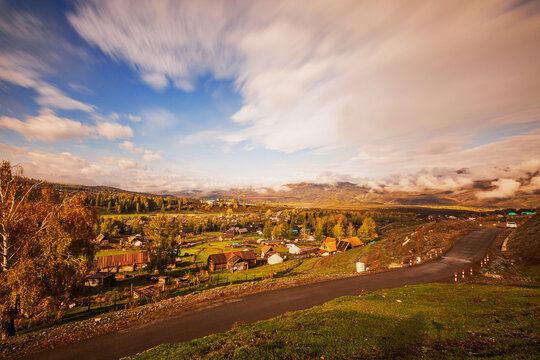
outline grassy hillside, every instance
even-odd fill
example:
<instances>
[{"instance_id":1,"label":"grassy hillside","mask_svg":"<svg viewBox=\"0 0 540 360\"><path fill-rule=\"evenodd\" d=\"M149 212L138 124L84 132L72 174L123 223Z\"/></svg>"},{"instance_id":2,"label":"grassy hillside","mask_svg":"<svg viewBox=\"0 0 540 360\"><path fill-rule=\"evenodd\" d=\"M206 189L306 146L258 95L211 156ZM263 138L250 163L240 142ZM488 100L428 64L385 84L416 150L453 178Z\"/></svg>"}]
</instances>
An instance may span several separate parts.
<instances>
[{"instance_id":1,"label":"grassy hillside","mask_svg":"<svg viewBox=\"0 0 540 360\"><path fill-rule=\"evenodd\" d=\"M316 359L387 358L469 358L488 357L510 359L540 358L540 329L538 299L540 295L540 289L475 285L456 285L434 284L379 291L359 297L344 297L310 309L286 314L270 320L248 325L241 325L226 333L213 335L186 343L162 345L138 355L132 359L159 359L164 358L187 359Z\"/></svg>"},{"instance_id":2,"label":"grassy hillside","mask_svg":"<svg viewBox=\"0 0 540 360\"><path fill-rule=\"evenodd\" d=\"M508 245L508 255L516 260L525 266L536 265L540 264L540 214L538 214L514 231L509 237L507 247Z\"/></svg>"}]
</instances>

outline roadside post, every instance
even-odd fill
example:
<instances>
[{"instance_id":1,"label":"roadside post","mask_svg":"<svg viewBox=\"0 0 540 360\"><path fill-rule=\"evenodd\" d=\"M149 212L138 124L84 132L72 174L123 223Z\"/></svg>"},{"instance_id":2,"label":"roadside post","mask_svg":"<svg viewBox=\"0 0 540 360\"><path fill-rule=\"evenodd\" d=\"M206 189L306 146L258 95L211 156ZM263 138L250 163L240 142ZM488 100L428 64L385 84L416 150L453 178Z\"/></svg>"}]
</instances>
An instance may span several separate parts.
<instances>
[{"instance_id":1,"label":"roadside post","mask_svg":"<svg viewBox=\"0 0 540 360\"><path fill-rule=\"evenodd\" d=\"M470 274L472 277L473 273L473 267L470 267Z\"/></svg>"},{"instance_id":2,"label":"roadside post","mask_svg":"<svg viewBox=\"0 0 540 360\"><path fill-rule=\"evenodd\" d=\"M465 278L465 270L462 270L462 278Z\"/></svg>"},{"instance_id":3,"label":"roadside post","mask_svg":"<svg viewBox=\"0 0 540 360\"><path fill-rule=\"evenodd\" d=\"M458 280L458 275L456 271L455 274L454 279L456 283Z\"/></svg>"}]
</instances>

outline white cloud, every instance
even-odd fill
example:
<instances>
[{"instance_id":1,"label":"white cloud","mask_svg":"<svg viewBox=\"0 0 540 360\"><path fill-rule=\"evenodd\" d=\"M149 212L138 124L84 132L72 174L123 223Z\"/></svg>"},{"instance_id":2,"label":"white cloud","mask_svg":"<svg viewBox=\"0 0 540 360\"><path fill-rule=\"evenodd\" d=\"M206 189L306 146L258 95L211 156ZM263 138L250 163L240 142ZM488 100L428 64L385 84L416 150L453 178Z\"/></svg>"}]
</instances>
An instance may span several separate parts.
<instances>
[{"instance_id":1,"label":"white cloud","mask_svg":"<svg viewBox=\"0 0 540 360\"><path fill-rule=\"evenodd\" d=\"M150 150L145 150L144 153L144 155L142 156L145 161L149 163L150 162L154 162L162 160L162 159L161 155Z\"/></svg>"},{"instance_id":2,"label":"white cloud","mask_svg":"<svg viewBox=\"0 0 540 360\"><path fill-rule=\"evenodd\" d=\"M110 140L120 139L132 137L133 133L132 129L128 126L117 124L118 123L99 122L96 126L96 130L98 134L105 137Z\"/></svg>"},{"instance_id":3,"label":"white cloud","mask_svg":"<svg viewBox=\"0 0 540 360\"><path fill-rule=\"evenodd\" d=\"M516 193L520 186L520 182L513 179L498 179L500 180L493 181L492 185L496 186L497 188L493 190L482 192L477 193L476 195L479 199L494 198L505 198L510 197Z\"/></svg>"},{"instance_id":4,"label":"white cloud","mask_svg":"<svg viewBox=\"0 0 540 360\"><path fill-rule=\"evenodd\" d=\"M160 129L169 127L177 121L177 117L171 112L166 109L162 108L152 108L154 109L149 109L143 112L143 117L145 121L145 125L150 128L158 128Z\"/></svg>"},{"instance_id":5,"label":"white cloud","mask_svg":"<svg viewBox=\"0 0 540 360\"><path fill-rule=\"evenodd\" d=\"M94 106L82 102L74 99L66 95L60 90L41 79L41 74L50 72L52 70L42 62L31 55L21 52L6 53L0 52L0 79L15 85L27 88L32 88L36 91L37 95L35 99L39 105L56 109L77 110L88 112L94 111Z\"/></svg>"},{"instance_id":6,"label":"white cloud","mask_svg":"<svg viewBox=\"0 0 540 360\"><path fill-rule=\"evenodd\" d=\"M139 116L133 115L132 114L128 114L127 116L130 121L137 122L139 122L143 119Z\"/></svg>"},{"instance_id":7,"label":"white cloud","mask_svg":"<svg viewBox=\"0 0 540 360\"><path fill-rule=\"evenodd\" d=\"M20 133L29 141L38 140L48 142L53 142L78 138L90 137L92 133L92 127L88 126L76 121L65 118L61 118L46 109L42 109L41 113L37 116L29 117L24 121L9 117L3 116L0 119L0 126Z\"/></svg>"},{"instance_id":8,"label":"white cloud","mask_svg":"<svg viewBox=\"0 0 540 360\"><path fill-rule=\"evenodd\" d=\"M33 141L37 140L47 142L53 142L65 140L85 138L100 136L113 140L121 138L131 137L133 133L130 127L121 125L116 123L100 122L94 126L81 123L81 122L57 116L52 110L46 108L42 108L37 116L28 116L25 120L21 120L11 117L4 116L0 117L0 127L15 131L23 135L29 141Z\"/></svg>"},{"instance_id":9,"label":"white cloud","mask_svg":"<svg viewBox=\"0 0 540 360\"><path fill-rule=\"evenodd\" d=\"M120 144L119 143L119 148L125 151L129 152L133 154L138 154L143 152L143 149L139 148L136 147L134 143L131 142L126 140Z\"/></svg>"}]
</instances>

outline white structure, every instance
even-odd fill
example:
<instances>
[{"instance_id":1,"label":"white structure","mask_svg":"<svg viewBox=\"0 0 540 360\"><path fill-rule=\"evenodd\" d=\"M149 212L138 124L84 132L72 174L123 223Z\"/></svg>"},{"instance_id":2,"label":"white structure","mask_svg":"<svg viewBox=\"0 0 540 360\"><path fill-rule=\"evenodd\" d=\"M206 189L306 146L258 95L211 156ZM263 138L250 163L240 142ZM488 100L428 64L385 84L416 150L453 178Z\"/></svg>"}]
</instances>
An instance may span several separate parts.
<instances>
[{"instance_id":1,"label":"white structure","mask_svg":"<svg viewBox=\"0 0 540 360\"><path fill-rule=\"evenodd\" d=\"M362 272L366 271L365 267L365 263L359 262L357 262L356 265L356 271L358 272Z\"/></svg>"},{"instance_id":2,"label":"white structure","mask_svg":"<svg viewBox=\"0 0 540 360\"><path fill-rule=\"evenodd\" d=\"M267 263L271 265L281 263L284 261L282 257L278 254L276 254L278 253L274 254L267 259Z\"/></svg>"},{"instance_id":3,"label":"white structure","mask_svg":"<svg viewBox=\"0 0 540 360\"><path fill-rule=\"evenodd\" d=\"M287 244L288 249L290 254L300 254L301 252L300 248L294 244Z\"/></svg>"},{"instance_id":4,"label":"white structure","mask_svg":"<svg viewBox=\"0 0 540 360\"><path fill-rule=\"evenodd\" d=\"M136 241L132 244L137 247L144 245L142 244L144 243L139 240Z\"/></svg>"}]
</instances>

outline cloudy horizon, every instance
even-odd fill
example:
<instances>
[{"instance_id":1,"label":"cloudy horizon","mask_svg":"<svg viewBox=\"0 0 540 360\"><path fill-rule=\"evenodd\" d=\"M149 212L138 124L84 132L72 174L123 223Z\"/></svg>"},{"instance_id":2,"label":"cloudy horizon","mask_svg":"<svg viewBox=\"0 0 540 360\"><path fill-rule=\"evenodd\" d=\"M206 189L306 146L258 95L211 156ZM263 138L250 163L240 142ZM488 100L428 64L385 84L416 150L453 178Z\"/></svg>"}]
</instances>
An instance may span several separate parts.
<instances>
[{"instance_id":1,"label":"cloudy horizon","mask_svg":"<svg viewBox=\"0 0 540 360\"><path fill-rule=\"evenodd\" d=\"M60 182L113 186L135 191L171 191L247 187L260 188L298 182L326 182L347 181L379 191L458 190L479 180L491 182L493 189L477 192L478 199L508 197L519 191L534 193L540 189L540 4L530 1L439 2L427 1L396 1L392 2L324 1L165 1L139 2L94 0L14 3L0 0L0 157L22 166L27 176Z\"/></svg>"}]
</instances>

